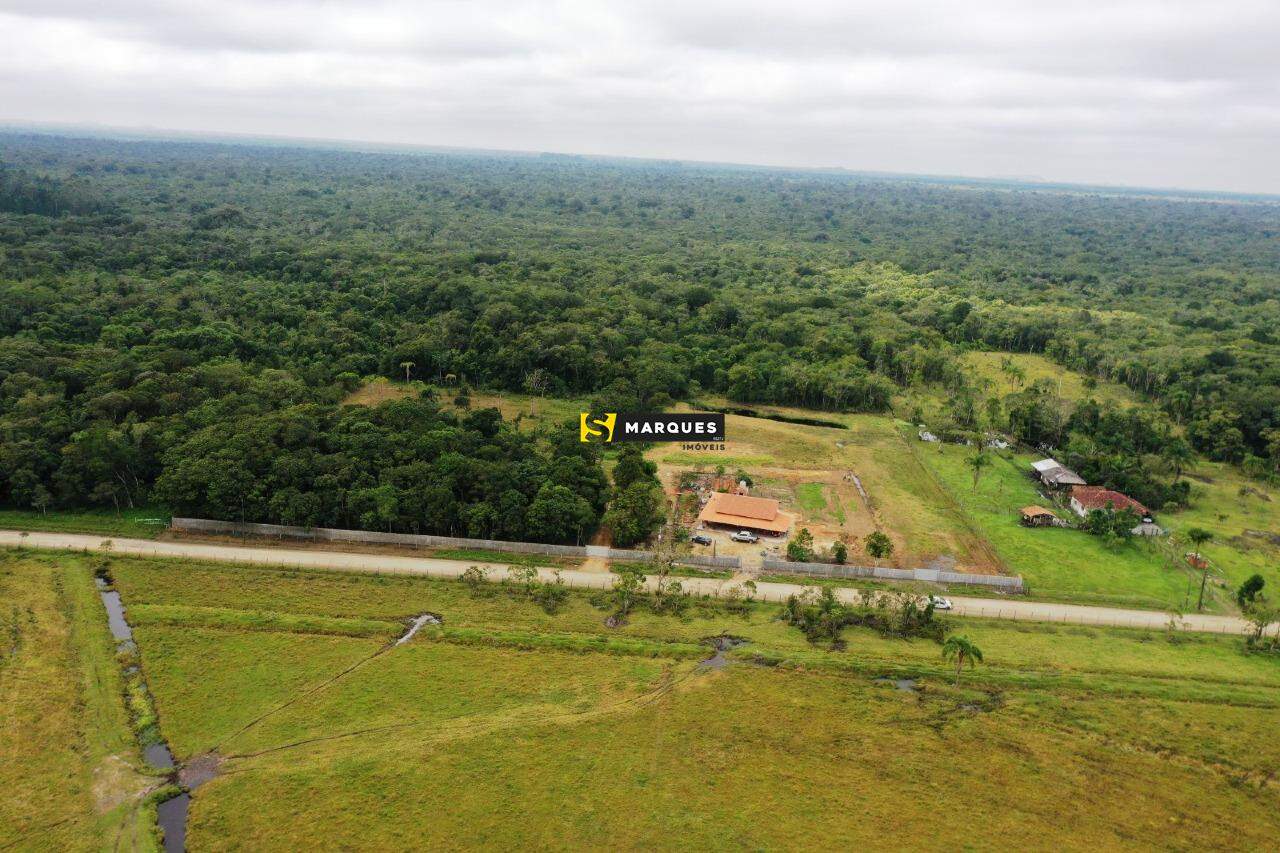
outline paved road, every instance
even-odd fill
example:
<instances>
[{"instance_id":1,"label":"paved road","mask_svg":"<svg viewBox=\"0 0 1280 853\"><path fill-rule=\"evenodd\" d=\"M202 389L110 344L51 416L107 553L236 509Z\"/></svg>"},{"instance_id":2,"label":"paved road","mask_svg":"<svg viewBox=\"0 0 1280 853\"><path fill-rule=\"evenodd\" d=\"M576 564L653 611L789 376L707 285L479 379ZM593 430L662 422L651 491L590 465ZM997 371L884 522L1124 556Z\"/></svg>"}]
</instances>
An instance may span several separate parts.
<instances>
[{"instance_id":1,"label":"paved road","mask_svg":"<svg viewBox=\"0 0 1280 853\"><path fill-rule=\"evenodd\" d=\"M488 568L491 579L504 578L507 564L315 550L143 540L86 535L32 532L24 535L16 531L0 530L0 546L20 546L53 550L98 551L109 538L112 553L153 557L181 558L336 570L414 574L440 578L458 578L470 564ZM951 596L954 615L1016 620L1141 628L1164 630L1170 617L1161 612L1040 602L1014 598L990 599ZM1237 617L1191 614L1184 617L1182 630L1239 634L1252 630L1247 622ZM560 574L570 587L605 589L612 585L612 575L566 568ZM739 581L698 578L679 578L687 592L720 596ZM757 598L779 603L807 588L800 584L757 582ZM842 588L836 592L843 601L856 601L857 591ZM541 576L550 580L554 570L540 569Z\"/></svg>"}]
</instances>

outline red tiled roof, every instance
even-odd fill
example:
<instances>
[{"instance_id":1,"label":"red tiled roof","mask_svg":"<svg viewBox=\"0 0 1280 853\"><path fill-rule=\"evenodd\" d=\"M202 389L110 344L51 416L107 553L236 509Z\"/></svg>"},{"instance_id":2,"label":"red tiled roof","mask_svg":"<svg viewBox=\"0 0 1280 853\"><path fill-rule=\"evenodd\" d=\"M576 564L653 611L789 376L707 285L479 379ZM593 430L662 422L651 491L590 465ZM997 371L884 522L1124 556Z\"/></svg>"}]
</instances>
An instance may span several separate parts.
<instances>
[{"instance_id":1,"label":"red tiled roof","mask_svg":"<svg viewBox=\"0 0 1280 853\"><path fill-rule=\"evenodd\" d=\"M1141 515L1149 515L1151 511L1139 502L1119 492L1101 487L1095 486L1074 486L1070 496L1079 503L1086 511L1111 508L1118 510L1126 508L1131 509Z\"/></svg>"}]
</instances>

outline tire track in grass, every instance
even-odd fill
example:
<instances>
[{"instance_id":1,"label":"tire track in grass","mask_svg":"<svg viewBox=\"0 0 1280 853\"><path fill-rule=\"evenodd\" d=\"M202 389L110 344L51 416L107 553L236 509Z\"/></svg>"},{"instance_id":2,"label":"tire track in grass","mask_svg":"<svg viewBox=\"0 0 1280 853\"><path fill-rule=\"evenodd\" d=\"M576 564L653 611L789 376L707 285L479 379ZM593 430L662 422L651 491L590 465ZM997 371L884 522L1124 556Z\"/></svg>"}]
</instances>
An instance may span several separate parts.
<instances>
[{"instance_id":1,"label":"tire track in grass","mask_svg":"<svg viewBox=\"0 0 1280 853\"><path fill-rule=\"evenodd\" d=\"M565 724L571 722L583 721L650 706L671 693L676 687L689 681L695 676L706 674L693 668L679 677L674 676L673 667L669 666L664 669L660 683L654 689L639 695L618 700L610 704L585 711L552 713L529 717L510 715L500 720L489 719L480 721L445 723L420 718L399 723L295 741L251 752L227 755L224 760L237 762L237 766L253 759L310 745L429 725L438 725L441 735L434 740L442 741L511 729L520 726L550 723Z\"/></svg>"},{"instance_id":2,"label":"tire track in grass","mask_svg":"<svg viewBox=\"0 0 1280 853\"><path fill-rule=\"evenodd\" d=\"M220 752L223 746L274 715L326 689L355 671L398 647L402 638L412 635L416 628L410 627L409 632L401 637L391 641L370 655L356 662L330 678L294 696L282 704L263 713L217 743L209 751L213 753ZM415 619L414 625L418 624L420 616Z\"/></svg>"},{"instance_id":3,"label":"tire track in grass","mask_svg":"<svg viewBox=\"0 0 1280 853\"><path fill-rule=\"evenodd\" d=\"M934 488L939 498L953 517L969 535L976 552L984 556L990 566L996 568L996 574L1007 575L1011 574L1010 568L997 552L976 523L937 474L925 463L916 447L901 430L895 429L895 433L927 480Z\"/></svg>"},{"instance_id":4,"label":"tire track in grass","mask_svg":"<svg viewBox=\"0 0 1280 853\"><path fill-rule=\"evenodd\" d=\"M366 657L356 662L330 678L296 695L280 705L265 712L247 723L236 731L226 736L209 750L210 754L218 752L227 744L268 718L330 687L353 672L403 644L405 640L413 636L422 625L424 616L430 616L437 620L434 624L439 625L439 617L434 614L424 614L415 619L408 632ZM599 651L606 654L606 650L586 648L579 651ZM444 638L444 642L449 642L449 638Z\"/></svg>"}]
</instances>

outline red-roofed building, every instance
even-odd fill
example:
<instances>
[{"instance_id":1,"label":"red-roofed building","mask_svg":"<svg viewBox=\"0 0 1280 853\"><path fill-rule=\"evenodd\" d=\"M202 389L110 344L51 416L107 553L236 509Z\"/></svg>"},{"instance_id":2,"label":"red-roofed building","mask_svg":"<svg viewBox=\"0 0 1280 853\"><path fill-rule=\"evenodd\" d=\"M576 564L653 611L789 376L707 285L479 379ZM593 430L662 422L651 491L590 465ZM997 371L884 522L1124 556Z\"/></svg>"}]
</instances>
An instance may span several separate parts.
<instances>
[{"instance_id":1,"label":"red-roofed building","mask_svg":"<svg viewBox=\"0 0 1280 853\"><path fill-rule=\"evenodd\" d=\"M794 515L780 511L778 500L760 498L743 495L716 492L712 494L699 516L699 521L706 525L751 530L776 536L786 534L794 522Z\"/></svg>"},{"instance_id":2,"label":"red-roofed building","mask_svg":"<svg viewBox=\"0 0 1280 853\"><path fill-rule=\"evenodd\" d=\"M1096 486L1077 486L1072 487L1070 502L1071 507L1080 517L1086 517L1090 511L1097 510L1115 511L1128 508L1142 517L1150 517L1151 511L1139 502L1120 492Z\"/></svg>"}]
</instances>

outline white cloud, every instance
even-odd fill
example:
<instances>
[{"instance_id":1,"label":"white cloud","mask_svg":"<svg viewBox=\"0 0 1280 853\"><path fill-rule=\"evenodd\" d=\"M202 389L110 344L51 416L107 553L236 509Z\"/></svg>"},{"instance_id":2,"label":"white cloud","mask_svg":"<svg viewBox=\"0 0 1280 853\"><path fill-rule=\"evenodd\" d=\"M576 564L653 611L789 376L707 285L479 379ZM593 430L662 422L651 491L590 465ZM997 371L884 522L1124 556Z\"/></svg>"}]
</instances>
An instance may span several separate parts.
<instances>
[{"instance_id":1,"label":"white cloud","mask_svg":"<svg viewBox=\"0 0 1280 853\"><path fill-rule=\"evenodd\" d=\"M1280 4L1253 0L1038 3L992 0L968 2L675 2L344 2L337 0L196 3L0 0L0 27L8 47L0 56L0 119L305 136L346 139L964 174L1035 174L1051 179L1280 192L1280 165L1272 153L1280 137Z\"/></svg>"}]
</instances>

